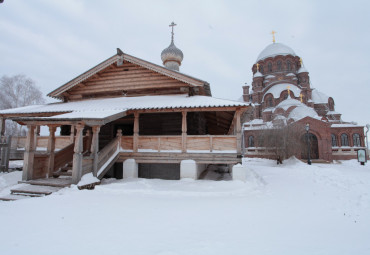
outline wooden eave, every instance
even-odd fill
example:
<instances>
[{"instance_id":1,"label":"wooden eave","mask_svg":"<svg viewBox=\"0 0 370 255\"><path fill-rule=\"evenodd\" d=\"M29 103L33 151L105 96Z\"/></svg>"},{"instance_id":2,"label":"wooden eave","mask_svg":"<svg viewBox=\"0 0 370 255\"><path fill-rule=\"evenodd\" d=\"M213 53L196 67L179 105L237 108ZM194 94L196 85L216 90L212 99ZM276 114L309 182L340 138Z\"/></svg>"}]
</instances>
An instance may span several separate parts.
<instances>
[{"instance_id":1,"label":"wooden eave","mask_svg":"<svg viewBox=\"0 0 370 255\"><path fill-rule=\"evenodd\" d=\"M117 50L117 54L111 57L92 68L58 88L48 94L48 96L55 98L61 99L63 97L62 94L65 93L72 88L82 83L82 82L95 75L99 72L105 69L109 66L120 61L126 61L148 69L158 73L177 80L196 87L202 87L205 85L210 85L207 82L176 71L171 70L166 68L144 60L124 53L118 48Z\"/></svg>"}]
</instances>

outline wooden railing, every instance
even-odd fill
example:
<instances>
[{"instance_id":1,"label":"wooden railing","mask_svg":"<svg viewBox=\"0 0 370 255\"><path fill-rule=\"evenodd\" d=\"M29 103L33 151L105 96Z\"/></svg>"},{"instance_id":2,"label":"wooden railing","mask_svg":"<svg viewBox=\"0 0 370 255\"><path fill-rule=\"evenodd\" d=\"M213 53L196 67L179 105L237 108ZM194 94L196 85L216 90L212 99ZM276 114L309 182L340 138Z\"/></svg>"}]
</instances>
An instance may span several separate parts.
<instances>
[{"instance_id":1,"label":"wooden railing","mask_svg":"<svg viewBox=\"0 0 370 255\"><path fill-rule=\"evenodd\" d=\"M59 151L55 152L54 161L54 172L57 171L57 170L73 160L74 148L74 144L75 143L71 144Z\"/></svg>"},{"instance_id":2,"label":"wooden railing","mask_svg":"<svg viewBox=\"0 0 370 255\"><path fill-rule=\"evenodd\" d=\"M98 153L98 168L97 166L98 172L98 174L99 176L104 169L101 168L107 163L109 163L108 161L116 154L118 154L120 148L119 146L120 136L118 136L115 138L107 145L100 151Z\"/></svg>"},{"instance_id":3,"label":"wooden railing","mask_svg":"<svg viewBox=\"0 0 370 255\"><path fill-rule=\"evenodd\" d=\"M61 149L71 144L70 137L71 136L56 136L55 139L55 148L57 149ZM12 143L11 148L14 149L21 148L25 148L26 138L25 136L14 136L16 137L12 137ZM49 137L47 136L37 136L37 147L46 148L47 148L48 141Z\"/></svg>"},{"instance_id":4,"label":"wooden railing","mask_svg":"<svg viewBox=\"0 0 370 255\"><path fill-rule=\"evenodd\" d=\"M210 135L197 136L199 135L187 135L186 138L186 151L187 153L198 152L237 152L237 140L236 136L232 136L222 135L218 136ZM183 147L182 146L182 136L138 136L138 152L181 152ZM123 151L133 151L133 136L122 136L121 144Z\"/></svg>"}]
</instances>

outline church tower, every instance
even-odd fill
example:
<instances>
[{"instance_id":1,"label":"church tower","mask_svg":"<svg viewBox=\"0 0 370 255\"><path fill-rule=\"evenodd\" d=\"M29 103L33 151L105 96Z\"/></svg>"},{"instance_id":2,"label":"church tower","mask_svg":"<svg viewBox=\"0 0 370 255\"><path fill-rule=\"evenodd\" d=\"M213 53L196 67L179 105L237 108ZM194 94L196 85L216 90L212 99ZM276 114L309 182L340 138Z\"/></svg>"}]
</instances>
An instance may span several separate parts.
<instances>
[{"instance_id":1,"label":"church tower","mask_svg":"<svg viewBox=\"0 0 370 255\"><path fill-rule=\"evenodd\" d=\"M173 22L168 26L172 27L171 38L171 42L169 46L167 48L163 50L161 54L161 58L165 67L172 70L179 71L179 66L180 66L183 59L183 55L182 51L175 46L174 41L174 28L177 24Z\"/></svg>"}]
</instances>

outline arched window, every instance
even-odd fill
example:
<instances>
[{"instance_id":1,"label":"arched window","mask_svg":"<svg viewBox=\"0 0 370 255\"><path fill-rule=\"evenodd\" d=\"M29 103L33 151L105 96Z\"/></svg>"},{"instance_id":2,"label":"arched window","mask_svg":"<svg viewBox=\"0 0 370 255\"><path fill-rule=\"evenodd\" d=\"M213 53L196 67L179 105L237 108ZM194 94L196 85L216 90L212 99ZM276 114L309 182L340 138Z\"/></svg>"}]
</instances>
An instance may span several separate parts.
<instances>
[{"instance_id":1,"label":"arched window","mask_svg":"<svg viewBox=\"0 0 370 255\"><path fill-rule=\"evenodd\" d=\"M353 134L353 145L357 147L360 147L361 146L360 135L356 133L357 134Z\"/></svg>"},{"instance_id":2,"label":"arched window","mask_svg":"<svg viewBox=\"0 0 370 255\"><path fill-rule=\"evenodd\" d=\"M348 139L348 135L344 133L344 134L341 135L341 146L349 146Z\"/></svg>"},{"instance_id":3,"label":"arched window","mask_svg":"<svg viewBox=\"0 0 370 255\"><path fill-rule=\"evenodd\" d=\"M287 70L290 71L291 69L291 62L289 61L287 61Z\"/></svg>"},{"instance_id":4,"label":"arched window","mask_svg":"<svg viewBox=\"0 0 370 255\"><path fill-rule=\"evenodd\" d=\"M261 64L259 67L260 74L261 72L263 74L264 73L263 70L263 66Z\"/></svg>"},{"instance_id":5,"label":"arched window","mask_svg":"<svg viewBox=\"0 0 370 255\"><path fill-rule=\"evenodd\" d=\"M285 101L288 97L288 93L284 93L283 98Z\"/></svg>"},{"instance_id":6,"label":"arched window","mask_svg":"<svg viewBox=\"0 0 370 255\"><path fill-rule=\"evenodd\" d=\"M281 71L282 69L282 62L279 60L277 63L277 67L278 71Z\"/></svg>"},{"instance_id":7,"label":"arched window","mask_svg":"<svg viewBox=\"0 0 370 255\"><path fill-rule=\"evenodd\" d=\"M248 147L254 147L254 136L249 136L248 139Z\"/></svg>"},{"instance_id":8,"label":"arched window","mask_svg":"<svg viewBox=\"0 0 370 255\"><path fill-rule=\"evenodd\" d=\"M332 134L331 133L332 147L336 147L337 145L337 140L336 135Z\"/></svg>"},{"instance_id":9,"label":"arched window","mask_svg":"<svg viewBox=\"0 0 370 255\"><path fill-rule=\"evenodd\" d=\"M334 100L331 98L329 98L329 109L330 111L334 111Z\"/></svg>"},{"instance_id":10,"label":"arched window","mask_svg":"<svg viewBox=\"0 0 370 255\"><path fill-rule=\"evenodd\" d=\"M268 97L267 102L267 106L269 107L273 107L273 104L272 97Z\"/></svg>"},{"instance_id":11,"label":"arched window","mask_svg":"<svg viewBox=\"0 0 370 255\"><path fill-rule=\"evenodd\" d=\"M268 64L268 71L271 72L272 72L272 64L270 61Z\"/></svg>"}]
</instances>

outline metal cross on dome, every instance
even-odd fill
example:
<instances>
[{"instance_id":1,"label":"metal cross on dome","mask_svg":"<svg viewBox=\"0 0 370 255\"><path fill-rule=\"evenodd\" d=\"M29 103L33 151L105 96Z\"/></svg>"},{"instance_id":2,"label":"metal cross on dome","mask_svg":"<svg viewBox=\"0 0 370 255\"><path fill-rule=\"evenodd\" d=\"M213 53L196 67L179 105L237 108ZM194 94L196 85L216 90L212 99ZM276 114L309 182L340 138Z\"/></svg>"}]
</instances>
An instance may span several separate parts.
<instances>
[{"instance_id":1,"label":"metal cross on dome","mask_svg":"<svg viewBox=\"0 0 370 255\"><path fill-rule=\"evenodd\" d=\"M275 43L275 35L277 32L273 30L272 31L271 33L273 37L273 43Z\"/></svg>"},{"instance_id":2,"label":"metal cross on dome","mask_svg":"<svg viewBox=\"0 0 370 255\"><path fill-rule=\"evenodd\" d=\"M172 38L172 42L174 38L174 26L178 25L173 22L168 26L172 27L172 33L171 31Z\"/></svg>"}]
</instances>

